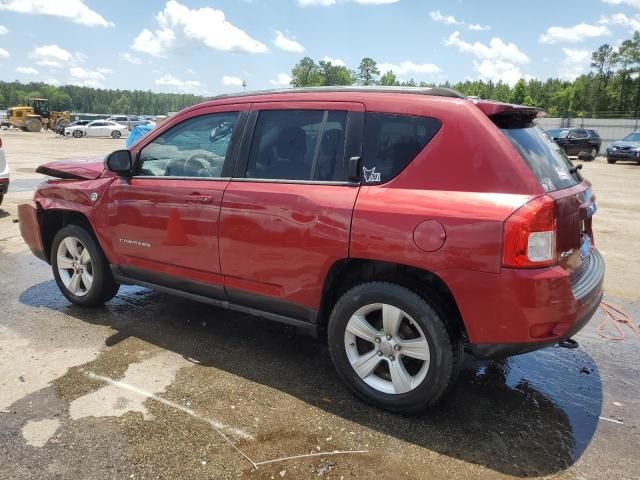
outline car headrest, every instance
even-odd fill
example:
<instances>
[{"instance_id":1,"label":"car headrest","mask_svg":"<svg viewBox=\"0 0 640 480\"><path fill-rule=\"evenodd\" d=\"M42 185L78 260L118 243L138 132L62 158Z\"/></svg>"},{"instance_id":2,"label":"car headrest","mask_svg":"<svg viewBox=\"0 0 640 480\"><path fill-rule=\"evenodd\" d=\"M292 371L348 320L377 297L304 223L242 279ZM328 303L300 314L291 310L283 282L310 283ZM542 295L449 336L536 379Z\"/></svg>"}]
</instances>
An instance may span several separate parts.
<instances>
[{"instance_id":1,"label":"car headrest","mask_svg":"<svg viewBox=\"0 0 640 480\"><path fill-rule=\"evenodd\" d=\"M306 133L301 127L285 127L279 135L276 146L277 155L282 159L291 159L296 155L304 157L306 154Z\"/></svg>"}]
</instances>

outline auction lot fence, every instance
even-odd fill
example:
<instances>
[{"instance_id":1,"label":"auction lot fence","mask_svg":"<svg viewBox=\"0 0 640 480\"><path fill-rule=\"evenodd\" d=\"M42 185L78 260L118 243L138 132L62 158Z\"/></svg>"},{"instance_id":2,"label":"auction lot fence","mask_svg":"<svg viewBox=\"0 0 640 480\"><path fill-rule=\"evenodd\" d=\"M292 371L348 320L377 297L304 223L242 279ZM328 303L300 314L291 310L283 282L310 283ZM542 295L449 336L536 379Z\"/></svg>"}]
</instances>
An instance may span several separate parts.
<instances>
[{"instance_id":1,"label":"auction lot fence","mask_svg":"<svg viewBox=\"0 0 640 480\"><path fill-rule=\"evenodd\" d=\"M601 153L605 151L608 145L614 141L621 139L630 133L637 131L640 127L639 119L627 118L551 118L544 117L537 120L537 124L546 130L552 128L584 128L596 130L599 134L602 140Z\"/></svg>"}]
</instances>

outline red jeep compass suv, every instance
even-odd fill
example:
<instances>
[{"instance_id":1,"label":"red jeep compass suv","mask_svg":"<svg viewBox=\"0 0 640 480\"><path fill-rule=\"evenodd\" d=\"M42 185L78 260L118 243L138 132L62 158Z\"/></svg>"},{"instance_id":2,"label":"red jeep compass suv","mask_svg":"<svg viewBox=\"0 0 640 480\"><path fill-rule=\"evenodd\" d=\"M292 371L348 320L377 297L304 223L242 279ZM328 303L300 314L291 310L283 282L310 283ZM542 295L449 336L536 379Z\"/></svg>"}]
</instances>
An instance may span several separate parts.
<instances>
[{"instance_id":1,"label":"red jeep compass suv","mask_svg":"<svg viewBox=\"0 0 640 480\"><path fill-rule=\"evenodd\" d=\"M586 324L601 301L604 263L593 242L592 217L597 208L591 187L552 140L533 123L539 109L485 101L472 101L451 90L330 88L277 91L218 97L180 112L129 149L114 152L103 162L55 162L42 165L37 171L60 178L41 183L32 203L19 206L21 233L35 255L51 264L56 282L68 300L82 306L97 306L114 297L120 284L135 284L282 322L326 337L336 369L348 386L362 399L394 412L414 412L434 404L455 381L465 349L479 357L494 358L526 352L566 340Z\"/></svg>"}]
</instances>

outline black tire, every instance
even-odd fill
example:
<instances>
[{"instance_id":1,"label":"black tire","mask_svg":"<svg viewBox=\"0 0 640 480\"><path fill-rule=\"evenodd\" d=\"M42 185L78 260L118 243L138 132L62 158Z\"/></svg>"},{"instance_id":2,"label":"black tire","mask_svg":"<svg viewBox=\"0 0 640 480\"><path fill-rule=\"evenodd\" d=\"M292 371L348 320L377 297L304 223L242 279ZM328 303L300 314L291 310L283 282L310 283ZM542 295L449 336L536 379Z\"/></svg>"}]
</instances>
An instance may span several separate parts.
<instances>
[{"instance_id":1,"label":"black tire","mask_svg":"<svg viewBox=\"0 0 640 480\"><path fill-rule=\"evenodd\" d=\"M4 194L0 194L0 205L2 205Z\"/></svg>"},{"instance_id":2,"label":"black tire","mask_svg":"<svg viewBox=\"0 0 640 480\"><path fill-rule=\"evenodd\" d=\"M615 164L617 160L613 159L608 157L607 159L607 163L610 164Z\"/></svg>"},{"instance_id":3,"label":"black tire","mask_svg":"<svg viewBox=\"0 0 640 480\"><path fill-rule=\"evenodd\" d=\"M118 293L119 287L112 275L108 262L95 238L81 226L71 224L64 227L57 232L53 240L51 250L51 263L55 280L62 294L72 303L84 307L94 307L102 305L113 298ZM78 239L88 251L91 259L93 281L91 286L84 295L80 296L73 294L65 285L60 275L58 267L58 249L61 243L68 237L72 237Z\"/></svg>"},{"instance_id":4,"label":"black tire","mask_svg":"<svg viewBox=\"0 0 640 480\"><path fill-rule=\"evenodd\" d=\"M73 137L75 138L79 138L83 137L84 134L83 131L79 130L74 130L72 134Z\"/></svg>"},{"instance_id":5,"label":"black tire","mask_svg":"<svg viewBox=\"0 0 640 480\"><path fill-rule=\"evenodd\" d=\"M328 327L328 339L331 356L338 374L354 394L366 402L385 410L395 413L410 414L419 412L437 403L448 391L456 381L463 360L463 345L461 337L447 320L445 306L438 296L427 291L421 296L406 288L396 284L384 282L372 282L359 285L346 292L336 303L330 317ZM425 377L416 387L405 393L385 393L369 385L356 373L349 359L345 342L345 332L351 316L362 307L377 303L388 304L397 307L407 313L421 329L428 343L430 363Z\"/></svg>"},{"instance_id":6,"label":"black tire","mask_svg":"<svg viewBox=\"0 0 640 480\"><path fill-rule=\"evenodd\" d=\"M591 158L591 160L596 160L597 157L599 152L597 147L592 147L589 153Z\"/></svg>"},{"instance_id":7,"label":"black tire","mask_svg":"<svg viewBox=\"0 0 640 480\"><path fill-rule=\"evenodd\" d=\"M32 119L27 120L25 126L26 130L30 132L40 132L43 128L43 126L42 121L36 118L32 118Z\"/></svg>"},{"instance_id":8,"label":"black tire","mask_svg":"<svg viewBox=\"0 0 640 480\"><path fill-rule=\"evenodd\" d=\"M121 136L122 135L120 131L116 130L115 130L111 132L111 134L112 138L117 139L119 139Z\"/></svg>"}]
</instances>

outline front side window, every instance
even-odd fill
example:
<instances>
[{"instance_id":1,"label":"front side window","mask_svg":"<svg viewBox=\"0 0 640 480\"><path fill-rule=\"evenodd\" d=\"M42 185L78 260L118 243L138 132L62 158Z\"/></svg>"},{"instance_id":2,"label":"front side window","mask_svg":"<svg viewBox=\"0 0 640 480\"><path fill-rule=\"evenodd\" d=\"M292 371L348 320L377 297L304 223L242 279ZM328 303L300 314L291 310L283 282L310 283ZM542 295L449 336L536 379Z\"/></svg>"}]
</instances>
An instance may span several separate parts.
<instances>
[{"instance_id":1,"label":"front side window","mask_svg":"<svg viewBox=\"0 0 640 480\"><path fill-rule=\"evenodd\" d=\"M367 113L365 117L365 124L363 158L363 183L383 183L392 179L405 169L409 164L437 133L442 123L435 118L381 113Z\"/></svg>"},{"instance_id":2,"label":"front side window","mask_svg":"<svg viewBox=\"0 0 640 480\"><path fill-rule=\"evenodd\" d=\"M347 181L347 169L345 159L345 136L348 111L302 110L266 110L260 112L252 142L246 174L246 178L264 179L330 181Z\"/></svg>"},{"instance_id":3,"label":"front side window","mask_svg":"<svg viewBox=\"0 0 640 480\"><path fill-rule=\"evenodd\" d=\"M138 175L143 176L188 177L219 178L221 175L231 137L238 117L238 112L225 112L193 117L184 121L164 132L143 148L139 155L138 168Z\"/></svg>"}]
</instances>

